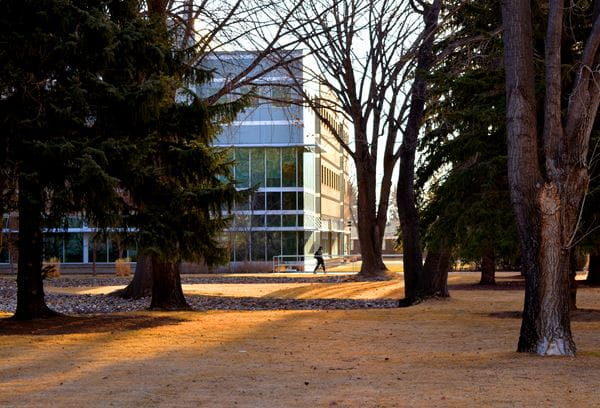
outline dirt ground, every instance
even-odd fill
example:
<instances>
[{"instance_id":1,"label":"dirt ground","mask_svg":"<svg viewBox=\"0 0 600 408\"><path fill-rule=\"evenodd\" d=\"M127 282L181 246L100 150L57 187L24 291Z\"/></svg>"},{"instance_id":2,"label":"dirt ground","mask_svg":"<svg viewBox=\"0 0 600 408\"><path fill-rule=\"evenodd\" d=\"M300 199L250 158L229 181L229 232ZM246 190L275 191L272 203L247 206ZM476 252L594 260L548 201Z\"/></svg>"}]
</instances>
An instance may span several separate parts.
<instances>
[{"instance_id":1,"label":"dirt ground","mask_svg":"<svg viewBox=\"0 0 600 408\"><path fill-rule=\"evenodd\" d=\"M579 311L574 314L572 326L579 352L577 358L546 358L514 352L519 330L523 290L517 285L495 290L474 286L478 274L450 274L451 299L431 301L406 309L277 311L138 312L91 316L68 317L42 322L17 323L0 318L0 406L5 407L132 407L532 407L600 407L600 288L580 288L578 296ZM314 298L321 297L357 298L402 297L402 281L379 282L256 284L207 284L186 286L186 292L215 296L250 296ZM106 292L106 288L91 288L94 293ZM515 274L504 274L505 285ZM62 289L76 292L90 289Z\"/></svg>"}]
</instances>

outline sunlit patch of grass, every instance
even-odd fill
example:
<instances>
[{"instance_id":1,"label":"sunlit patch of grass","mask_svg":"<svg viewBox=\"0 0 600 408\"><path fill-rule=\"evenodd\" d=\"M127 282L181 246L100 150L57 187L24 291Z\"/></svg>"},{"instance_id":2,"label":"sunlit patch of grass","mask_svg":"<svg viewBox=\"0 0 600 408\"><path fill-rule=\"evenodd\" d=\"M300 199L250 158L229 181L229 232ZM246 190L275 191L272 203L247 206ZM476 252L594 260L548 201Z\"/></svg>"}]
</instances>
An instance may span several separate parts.
<instances>
[{"instance_id":1,"label":"sunlit patch of grass","mask_svg":"<svg viewBox=\"0 0 600 408\"><path fill-rule=\"evenodd\" d=\"M600 358L600 351L582 351L577 353L579 354L577 355L584 356L588 356Z\"/></svg>"},{"instance_id":2,"label":"sunlit patch of grass","mask_svg":"<svg viewBox=\"0 0 600 408\"><path fill-rule=\"evenodd\" d=\"M362 262L361 261L357 261L329 267L326 269L330 272L356 272L360 271ZM392 262L384 260L384 263L390 272L397 273L403 273L403 262Z\"/></svg>"}]
</instances>

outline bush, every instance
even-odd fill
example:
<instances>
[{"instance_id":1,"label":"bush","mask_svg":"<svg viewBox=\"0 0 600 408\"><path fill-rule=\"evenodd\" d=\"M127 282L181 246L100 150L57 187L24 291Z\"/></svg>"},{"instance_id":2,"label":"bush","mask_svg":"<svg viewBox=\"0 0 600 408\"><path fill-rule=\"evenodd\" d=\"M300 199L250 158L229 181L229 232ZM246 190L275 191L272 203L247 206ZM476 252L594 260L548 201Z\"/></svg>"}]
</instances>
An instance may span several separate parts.
<instances>
[{"instance_id":1,"label":"bush","mask_svg":"<svg viewBox=\"0 0 600 408\"><path fill-rule=\"evenodd\" d=\"M123 276L123 277L131 275L131 259L128 257L124 258L120 258L115 261L115 272L117 276Z\"/></svg>"},{"instance_id":2,"label":"bush","mask_svg":"<svg viewBox=\"0 0 600 408\"><path fill-rule=\"evenodd\" d=\"M60 277L60 259L56 257L52 257L47 262L43 262L42 271L42 279L49 279L56 278Z\"/></svg>"}]
</instances>

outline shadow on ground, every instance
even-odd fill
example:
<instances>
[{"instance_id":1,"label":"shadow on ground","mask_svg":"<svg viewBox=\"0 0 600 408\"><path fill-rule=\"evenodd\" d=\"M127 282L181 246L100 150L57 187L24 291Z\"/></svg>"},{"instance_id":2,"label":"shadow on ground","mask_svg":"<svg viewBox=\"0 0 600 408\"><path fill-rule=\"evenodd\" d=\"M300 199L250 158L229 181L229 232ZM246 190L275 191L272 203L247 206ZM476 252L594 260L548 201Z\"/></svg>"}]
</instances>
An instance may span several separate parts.
<instances>
[{"instance_id":1,"label":"shadow on ground","mask_svg":"<svg viewBox=\"0 0 600 408\"><path fill-rule=\"evenodd\" d=\"M109 315L75 316L60 315L52 318L29 321L18 321L11 318L0 319L0 335L32 335L36 336L80 334L134 331L144 329L170 325L176 325L187 320L166 316L155 316L145 315L129 316Z\"/></svg>"},{"instance_id":2,"label":"shadow on ground","mask_svg":"<svg viewBox=\"0 0 600 408\"><path fill-rule=\"evenodd\" d=\"M363 309L375 309L396 308L399 300L386 298L382 299L357 299L335 298L314 298L308 299L265 297L239 297L211 296L186 294L186 298L194 310L204 311L205 310L231 310L242 311L265 310L340 310Z\"/></svg>"},{"instance_id":3,"label":"shadow on ground","mask_svg":"<svg viewBox=\"0 0 600 408\"><path fill-rule=\"evenodd\" d=\"M577 309L571 313L571 321L582 322L600 322L600 309ZM502 311L490 313L486 316L507 319L520 319L522 316L522 312L518 311Z\"/></svg>"},{"instance_id":4,"label":"shadow on ground","mask_svg":"<svg viewBox=\"0 0 600 408\"><path fill-rule=\"evenodd\" d=\"M517 274L513 276L499 277L496 278L496 284L492 285L484 285L477 283L455 283L449 282L448 286L449 290L490 290L494 291L511 290L524 290L525 286L525 281L522 276Z\"/></svg>"}]
</instances>

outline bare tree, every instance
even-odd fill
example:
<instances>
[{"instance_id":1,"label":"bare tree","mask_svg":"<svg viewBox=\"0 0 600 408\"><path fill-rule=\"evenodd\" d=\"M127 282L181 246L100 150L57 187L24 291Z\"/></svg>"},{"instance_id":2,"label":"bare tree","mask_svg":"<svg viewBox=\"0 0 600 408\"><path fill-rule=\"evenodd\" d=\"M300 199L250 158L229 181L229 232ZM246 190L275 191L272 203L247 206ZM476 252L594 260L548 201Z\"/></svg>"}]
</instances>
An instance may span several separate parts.
<instances>
[{"instance_id":1,"label":"bare tree","mask_svg":"<svg viewBox=\"0 0 600 408\"><path fill-rule=\"evenodd\" d=\"M367 277L383 275L387 269L382 260L382 243L387 217L393 170L400 156L400 151L396 144L406 118L408 103L406 82L411 70L415 50L423 36L419 31L420 25L413 15L413 9L405 3L391 0L375 0L337 1L331 7L327 1L311 0L295 5L294 19L285 26L303 45L314 58L314 69L305 71L303 79L318 83L328 91L311 94L300 83L297 90L353 160L357 172L358 220L358 232L362 256L361 275ZM328 109L342 114L352 122L353 140L349 141L325 113ZM273 13L274 19L281 20L291 8L284 3ZM379 164L384 169L379 191L377 191L377 175ZM334 98L328 98L327 93L333 94Z\"/></svg>"},{"instance_id":2,"label":"bare tree","mask_svg":"<svg viewBox=\"0 0 600 408\"><path fill-rule=\"evenodd\" d=\"M270 72L295 62L301 57L293 53L294 47L299 41L289 36L285 24L290 22L299 5L290 8L281 21L274 23L267 17L267 10L273 6L274 2L258 0L221 0L217 2L185 0L147 0L145 12L154 16L160 16L178 38L178 43L182 50L189 48L195 48L194 58L188 61L189 65L205 67L210 59L226 59L229 51L246 51L251 58L238 63L238 70L233 74L225 75L202 97L208 105L218 105L223 97L227 95L242 96L250 92L250 89L273 85L265 82L261 79ZM153 275L160 278L160 274L152 272L152 262L141 248L133 279L129 285L114 294L128 298L138 298L150 295L154 284ZM176 273L172 267L170 273Z\"/></svg>"},{"instance_id":3,"label":"bare tree","mask_svg":"<svg viewBox=\"0 0 600 408\"><path fill-rule=\"evenodd\" d=\"M544 60L545 78L544 122L538 122L536 105L532 15L529 1L502 0L504 34L507 108L508 167L511 197L516 215L523 255L523 271L527 281L523 316L518 351L535 352L541 355L575 355L575 345L571 334L569 310L569 289L570 253L573 246L583 201L589 183L588 154L590 135L600 102L599 75L600 21L597 0L587 39L578 43L579 60L575 67L576 73L570 90L563 89L564 84L561 48L565 35L565 1L549 0Z\"/></svg>"},{"instance_id":4,"label":"bare tree","mask_svg":"<svg viewBox=\"0 0 600 408\"><path fill-rule=\"evenodd\" d=\"M410 95L410 109L400 151L400 170L397 187L397 199L398 211L402 232L405 291L405 299L401 304L410 305L425 297L436 296L448 296L446 281L450 258L449 252L445 250L429 254L432 259L425 263L426 271L423 266L419 219L414 182L415 172L415 158L418 139L424 115L427 96L427 74L437 60L433 49L435 34L438 28L438 22L441 9L441 0L435 0L431 3L420 0L410 2L413 9L421 15L424 23L423 34L423 41L419 46L415 73Z\"/></svg>"}]
</instances>

